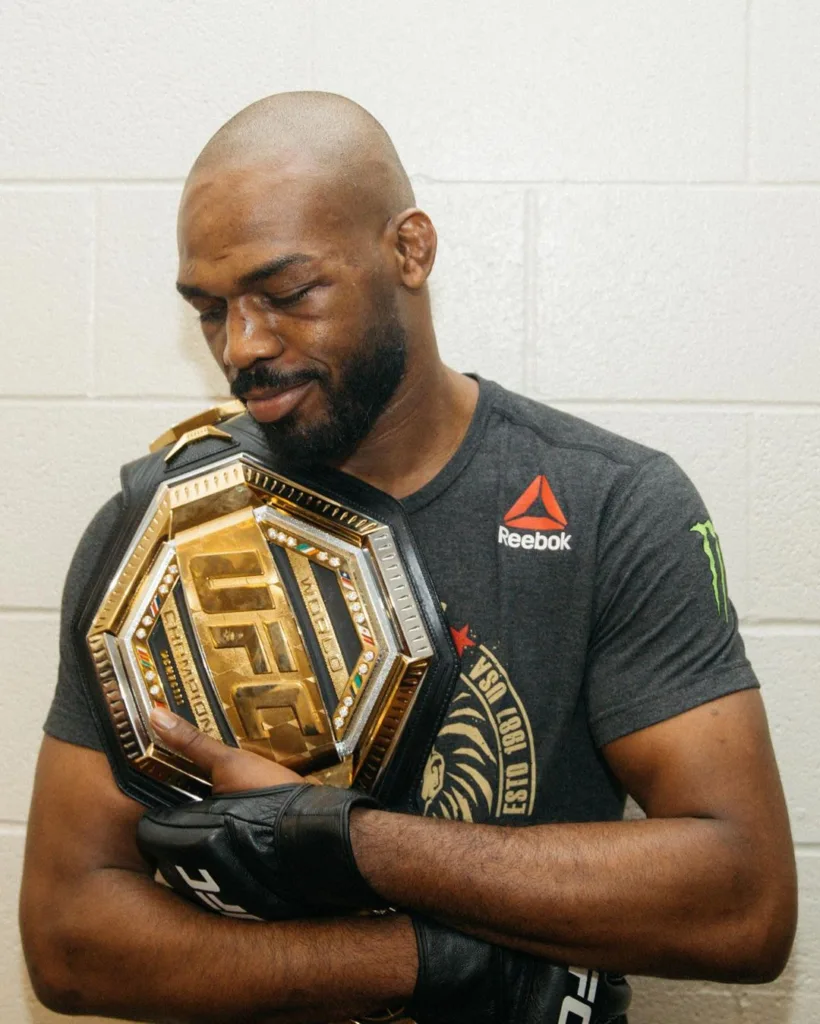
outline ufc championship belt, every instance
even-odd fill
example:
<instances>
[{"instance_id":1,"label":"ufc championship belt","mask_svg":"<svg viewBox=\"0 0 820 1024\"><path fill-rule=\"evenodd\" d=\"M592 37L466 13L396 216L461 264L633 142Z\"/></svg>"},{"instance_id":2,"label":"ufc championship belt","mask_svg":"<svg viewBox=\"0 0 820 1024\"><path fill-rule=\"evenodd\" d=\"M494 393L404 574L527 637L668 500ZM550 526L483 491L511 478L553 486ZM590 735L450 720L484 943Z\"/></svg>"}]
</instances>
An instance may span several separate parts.
<instances>
[{"instance_id":1,"label":"ufc championship belt","mask_svg":"<svg viewBox=\"0 0 820 1024\"><path fill-rule=\"evenodd\" d=\"M73 626L75 645L116 780L126 795L152 806L178 804L210 794L210 783L200 768L161 745L148 720L153 706L164 706L218 740L262 755L329 784L361 787L390 807L408 809L457 677L457 659L439 604L399 502L358 480L330 469L279 473L261 432L239 402L233 402L182 423L157 439L148 456L122 469L123 511L95 572L92 592Z\"/></svg>"}]
</instances>

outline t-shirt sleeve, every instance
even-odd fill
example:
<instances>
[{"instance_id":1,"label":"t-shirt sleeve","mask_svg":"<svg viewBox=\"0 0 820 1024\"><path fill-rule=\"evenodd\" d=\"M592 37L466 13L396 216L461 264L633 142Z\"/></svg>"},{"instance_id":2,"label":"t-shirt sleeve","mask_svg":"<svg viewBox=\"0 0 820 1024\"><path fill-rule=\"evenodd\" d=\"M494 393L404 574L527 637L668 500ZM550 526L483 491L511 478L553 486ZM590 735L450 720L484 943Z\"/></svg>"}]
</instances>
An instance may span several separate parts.
<instances>
[{"instance_id":1,"label":"t-shirt sleeve","mask_svg":"<svg viewBox=\"0 0 820 1024\"><path fill-rule=\"evenodd\" d=\"M595 608L585 681L590 727L599 746L730 693L759 685L746 656L734 609L729 598L724 561L717 532L695 487L671 458L659 454L644 464L612 495L600 527Z\"/></svg>"},{"instance_id":2,"label":"t-shirt sleeve","mask_svg":"<svg viewBox=\"0 0 820 1024\"><path fill-rule=\"evenodd\" d=\"M82 537L73 557L65 582L62 599L60 631L60 655L57 683L52 703L43 728L47 734L65 741L102 751L103 747L87 695L86 684L80 676L80 669L74 656L70 632L70 626L81 602L88 592L94 564L98 561L100 549L107 544L121 510L122 498L118 494L107 502L93 518Z\"/></svg>"}]
</instances>

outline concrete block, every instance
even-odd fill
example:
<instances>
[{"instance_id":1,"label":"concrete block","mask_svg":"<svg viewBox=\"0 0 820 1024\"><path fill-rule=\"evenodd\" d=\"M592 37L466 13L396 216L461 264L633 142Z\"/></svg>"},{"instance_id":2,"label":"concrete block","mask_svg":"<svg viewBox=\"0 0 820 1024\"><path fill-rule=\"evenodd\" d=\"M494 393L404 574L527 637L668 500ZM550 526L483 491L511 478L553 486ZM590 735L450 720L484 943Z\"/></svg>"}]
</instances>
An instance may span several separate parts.
<instances>
[{"instance_id":1,"label":"concrete block","mask_svg":"<svg viewBox=\"0 0 820 1024\"><path fill-rule=\"evenodd\" d=\"M704 985L700 983L643 977L632 978L634 996L629 1015L629 1024L722 1024L742 1024L746 1020L741 1015L740 1009L729 988L721 985Z\"/></svg>"},{"instance_id":2,"label":"concrete block","mask_svg":"<svg viewBox=\"0 0 820 1024\"><path fill-rule=\"evenodd\" d=\"M820 293L816 286L816 240L820 227L820 194L801 190L736 191L720 189L555 187L541 193L537 278L538 294L538 343L535 393L550 398L625 399L816 401L820 367Z\"/></svg>"},{"instance_id":3,"label":"concrete block","mask_svg":"<svg viewBox=\"0 0 820 1024\"><path fill-rule=\"evenodd\" d=\"M485 186L443 186L417 180L414 184L418 204L430 215L437 229L439 244L437 258L430 284L436 330L443 358L456 369L475 371L519 391L524 384L523 365L524 249L523 245L524 197L521 191Z\"/></svg>"},{"instance_id":4,"label":"concrete block","mask_svg":"<svg viewBox=\"0 0 820 1024\"><path fill-rule=\"evenodd\" d=\"M90 333L93 269L93 196L90 190L41 190L7 189L0 191L0 235L4 240L0 256L0 297L4 326L4 368L0 380L0 395L55 394L82 394L90 387Z\"/></svg>"},{"instance_id":5,"label":"concrete block","mask_svg":"<svg viewBox=\"0 0 820 1024\"><path fill-rule=\"evenodd\" d=\"M688 475L701 495L719 532L727 570L730 596L741 617L747 608L747 539L746 419L744 414L713 412L692 407L675 411L656 409L557 402L557 406L607 429L667 453L673 457Z\"/></svg>"},{"instance_id":6,"label":"concrete block","mask_svg":"<svg viewBox=\"0 0 820 1024\"><path fill-rule=\"evenodd\" d=\"M750 512L750 605L754 615L765 618L788 618L820 620L820 548L817 543L818 509L820 505L820 414L758 413L752 423L753 441L750 453L750 486L752 498Z\"/></svg>"},{"instance_id":7,"label":"concrete block","mask_svg":"<svg viewBox=\"0 0 820 1024\"><path fill-rule=\"evenodd\" d=\"M817 697L820 680L820 634L807 632L778 635L769 630L758 630L750 626L746 632L747 651L761 682L774 745L788 803L795 841L805 843L820 843L820 751L816 737L820 731L820 706Z\"/></svg>"},{"instance_id":8,"label":"concrete block","mask_svg":"<svg viewBox=\"0 0 820 1024\"><path fill-rule=\"evenodd\" d=\"M230 0L210 0L206 4L185 0L170 5L162 0L145 0L138 4L107 4L104 17L89 17L88 7L76 0L51 0L45 4L11 0L4 5L4 23L0 43L5 128L0 139L0 165L6 178L64 178L163 179L183 176L210 135L241 107L274 91L311 88L310 4L276 0L244 0L240 8Z\"/></svg>"},{"instance_id":9,"label":"concrete block","mask_svg":"<svg viewBox=\"0 0 820 1024\"><path fill-rule=\"evenodd\" d=\"M27 819L34 771L42 733L42 725L51 702L57 674L58 656L58 619L56 614L9 615L0 613L0 650L4 650L4 670L0 685L0 721L15 725L5 730L0 748L0 775L5 781L0 796L0 821L23 822Z\"/></svg>"},{"instance_id":10,"label":"concrete block","mask_svg":"<svg viewBox=\"0 0 820 1024\"><path fill-rule=\"evenodd\" d=\"M647 180L738 179L743 169L744 3L734 0L716 5L705 0L661 5L645 0L609 4L599 0L562 0L547 4L532 0L516 4L513 17L506 5L420 1L404 8L398 26L392 7L374 0L357 0L341 5L330 0L316 0L316 87L350 95L382 120L411 172L458 180L494 180Z\"/></svg>"},{"instance_id":11,"label":"concrete block","mask_svg":"<svg viewBox=\"0 0 820 1024\"><path fill-rule=\"evenodd\" d=\"M149 189L104 189L99 201L99 267L97 283L95 330L95 392L106 395L160 395L225 396L229 390L202 337L196 312L175 291L177 276L176 217L180 191L177 187Z\"/></svg>"},{"instance_id":12,"label":"concrete block","mask_svg":"<svg viewBox=\"0 0 820 1024\"><path fill-rule=\"evenodd\" d=\"M6 485L0 492L0 562L6 567L0 577L0 607L58 608L63 580L77 541L89 520L104 501L119 489L118 466L147 452L147 445L167 427L203 408L202 402L148 404L65 402L19 403L8 401L0 404L0 436L4 437Z\"/></svg>"},{"instance_id":13,"label":"concrete block","mask_svg":"<svg viewBox=\"0 0 820 1024\"><path fill-rule=\"evenodd\" d=\"M820 180L820 137L817 114L820 103L820 76L817 71L820 60L820 10L814 0L791 0L787 4L774 0L756 0L750 6L751 41L750 54L750 148L752 177L758 180Z\"/></svg>"}]
</instances>

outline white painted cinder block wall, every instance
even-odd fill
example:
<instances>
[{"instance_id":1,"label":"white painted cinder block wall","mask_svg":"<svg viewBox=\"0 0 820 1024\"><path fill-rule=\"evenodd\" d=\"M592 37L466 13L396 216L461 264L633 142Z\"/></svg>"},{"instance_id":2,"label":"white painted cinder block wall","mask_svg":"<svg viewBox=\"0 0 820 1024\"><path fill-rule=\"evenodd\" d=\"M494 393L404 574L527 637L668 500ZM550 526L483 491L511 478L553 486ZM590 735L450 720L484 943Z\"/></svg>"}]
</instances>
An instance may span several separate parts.
<instances>
[{"instance_id":1,"label":"white painted cinder block wall","mask_svg":"<svg viewBox=\"0 0 820 1024\"><path fill-rule=\"evenodd\" d=\"M0 303L0 429L3 475L0 497L0 715L4 724L0 756L0 1019L11 1024L51 1021L28 994L16 934L16 891L35 753L55 674L58 592L83 523L116 486L118 465L142 452L149 438L223 391L187 311L174 295L174 214L180 183L199 147L219 124L247 102L280 89L318 88L342 92L366 105L389 129L441 234L434 293L442 346L451 361L671 452L695 478L721 530L733 594L764 689L792 814L802 887L800 932L791 964L781 981L762 989L635 980L634 1024L705 1022L786 1024L820 1019L820 690L820 546L817 541L820 500L820 122L820 7L815 0L540 0L513 3L418 0L411 5L371 0L141 0L5 0L0 11Z\"/></svg>"}]
</instances>

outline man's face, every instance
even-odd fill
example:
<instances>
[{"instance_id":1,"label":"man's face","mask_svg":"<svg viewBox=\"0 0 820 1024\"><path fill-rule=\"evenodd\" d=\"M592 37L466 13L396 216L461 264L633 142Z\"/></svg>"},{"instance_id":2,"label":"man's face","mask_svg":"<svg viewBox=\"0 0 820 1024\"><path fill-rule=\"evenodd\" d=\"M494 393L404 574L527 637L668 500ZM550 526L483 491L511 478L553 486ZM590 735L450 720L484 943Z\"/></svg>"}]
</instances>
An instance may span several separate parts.
<instances>
[{"instance_id":1,"label":"man's face","mask_svg":"<svg viewBox=\"0 0 820 1024\"><path fill-rule=\"evenodd\" d=\"M275 451L291 462L341 462L362 440L397 389L405 369L407 335L398 314L395 289L379 228L356 211L355 190L330 190L325 178L284 166L275 171L248 169L197 175L187 186L180 213L180 291L199 313L202 329L211 351L226 373L232 391L261 425Z\"/></svg>"}]
</instances>

